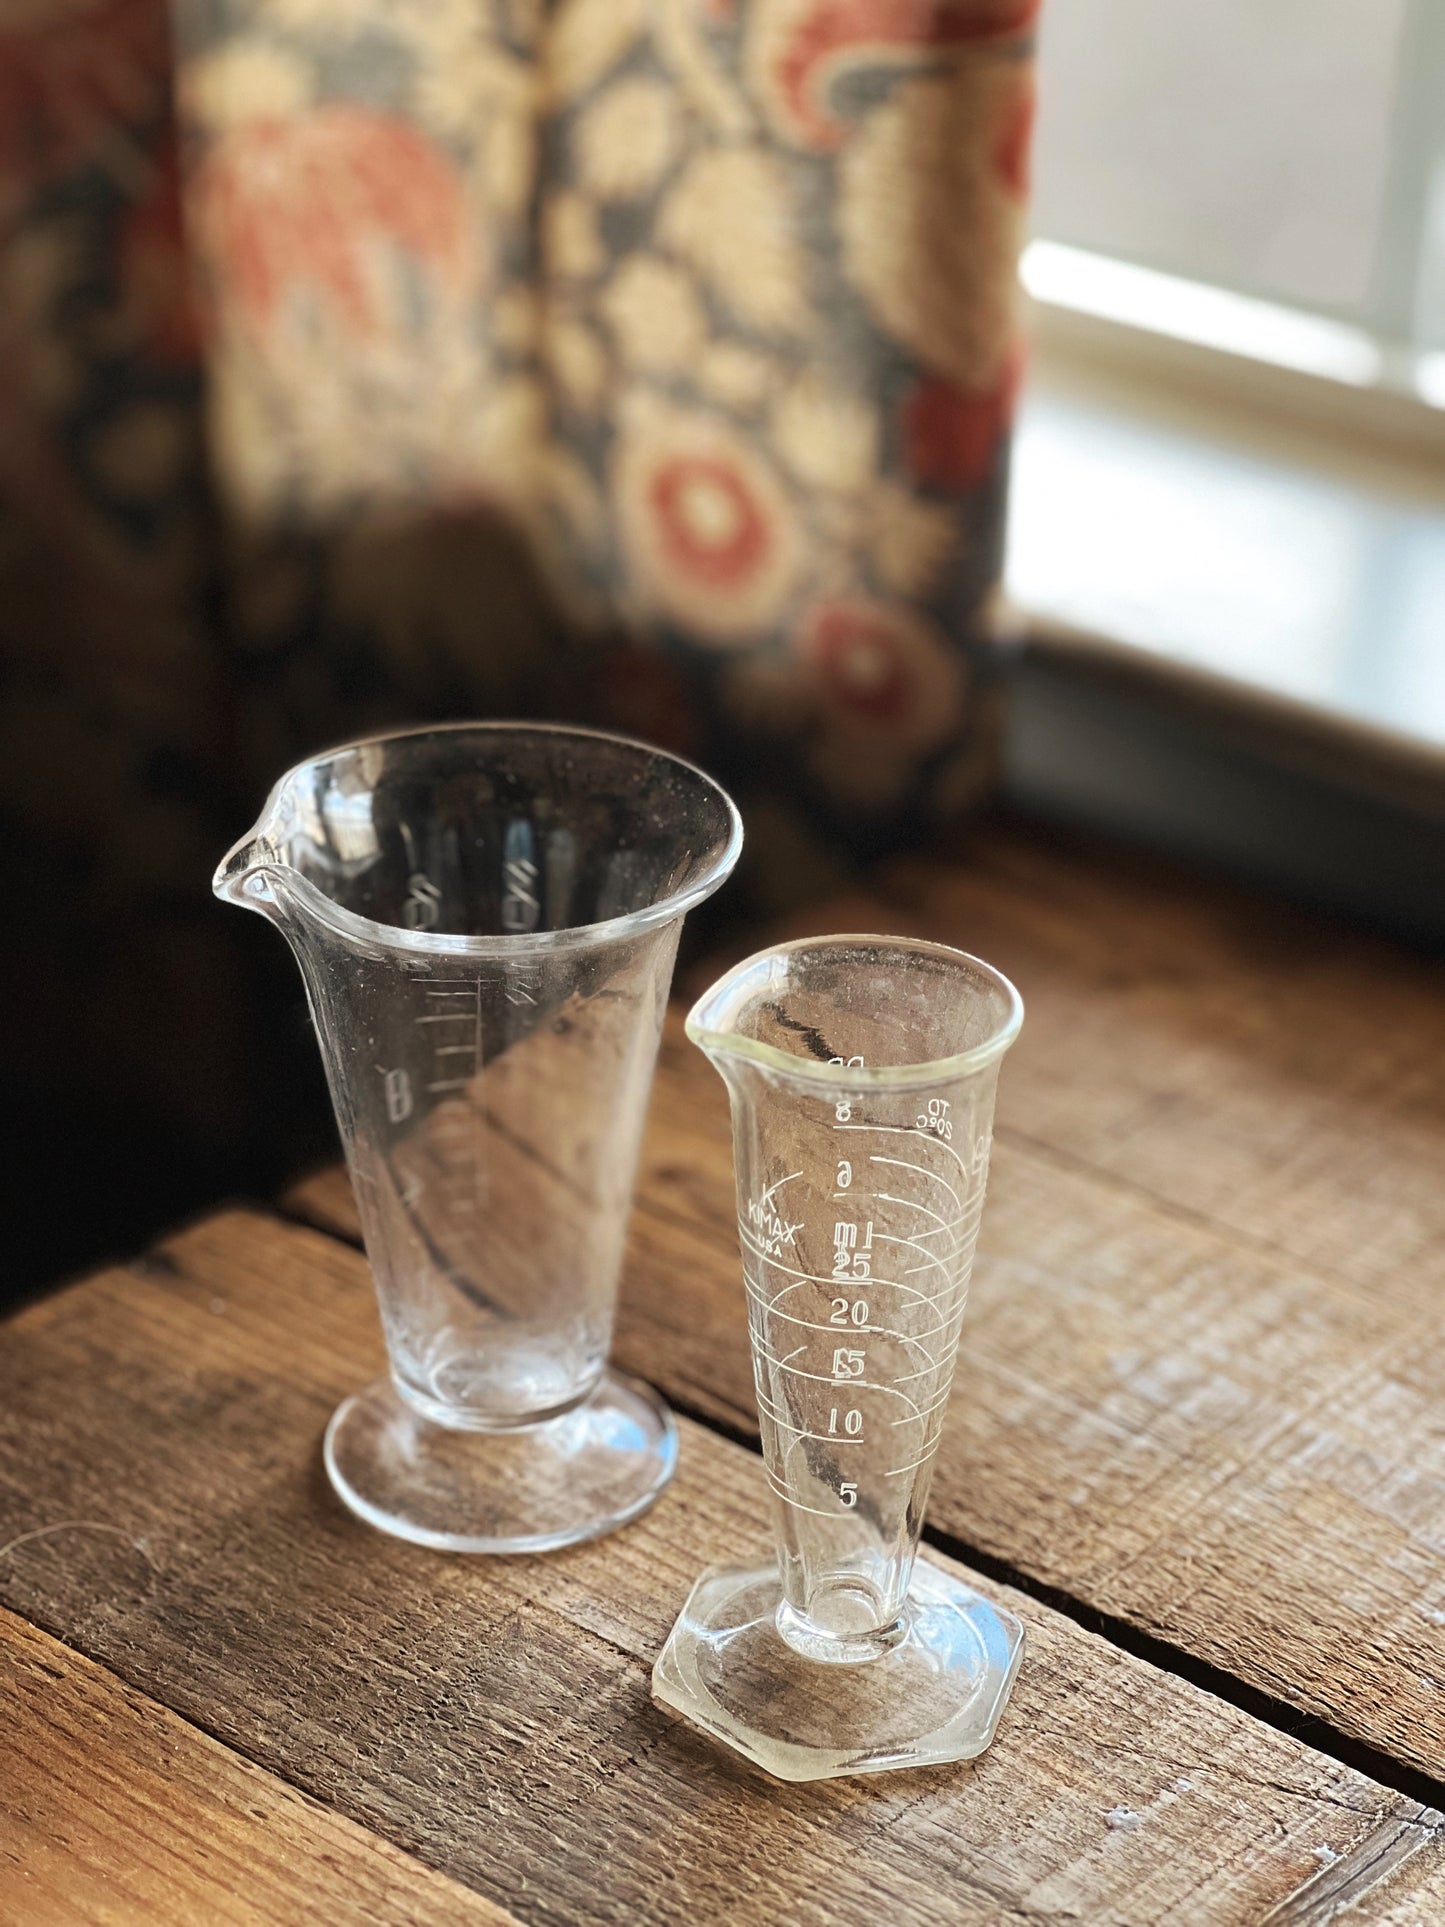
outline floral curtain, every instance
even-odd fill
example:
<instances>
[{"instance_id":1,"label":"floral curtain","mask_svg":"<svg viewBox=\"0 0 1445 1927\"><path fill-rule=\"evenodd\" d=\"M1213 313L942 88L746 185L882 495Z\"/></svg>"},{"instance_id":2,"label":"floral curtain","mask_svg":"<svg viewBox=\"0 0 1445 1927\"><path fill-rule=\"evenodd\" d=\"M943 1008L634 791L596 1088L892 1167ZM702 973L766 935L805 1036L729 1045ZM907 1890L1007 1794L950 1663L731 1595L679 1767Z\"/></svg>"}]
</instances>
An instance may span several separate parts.
<instances>
[{"instance_id":1,"label":"floral curtain","mask_svg":"<svg viewBox=\"0 0 1445 1927\"><path fill-rule=\"evenodd\" d=\"M85 1006L94 1038L161 1107L251 1118L248 1000L244 958L203 894L211 862L282 765L321 742L382 721L493 709L602 717L698 756L738 787L760 862L783 881L960 815L987 781L991 738L986 635L998 569L1010 415L1019 371L1014 284L1031 131L1033 0L178 0L176 51L159 0L26 0L0 8L0 639L6 655L0 805L16 824L11 884L54 905L54 920L18 954L25 1009ZM168 1048L115 1015L166 998Z\"/></svg>"}]
</instances>

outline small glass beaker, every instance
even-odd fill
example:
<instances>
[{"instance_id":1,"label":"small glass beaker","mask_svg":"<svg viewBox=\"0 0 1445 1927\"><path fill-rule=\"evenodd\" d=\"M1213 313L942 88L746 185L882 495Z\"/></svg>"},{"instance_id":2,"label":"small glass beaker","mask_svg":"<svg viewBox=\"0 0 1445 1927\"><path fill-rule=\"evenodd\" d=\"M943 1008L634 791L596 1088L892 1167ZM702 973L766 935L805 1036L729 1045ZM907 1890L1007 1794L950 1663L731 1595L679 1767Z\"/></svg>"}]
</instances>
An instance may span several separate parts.
<instances>
[{"instance_id":1,"label":"small glass beaker","mask_svg":"<svg viewBox=\"0 0 1445 1927\"><path fill-rule=\"evenodd\" d=\"M226 856L213 881L218 896L268 915L288 938L305 980L380 1303L391 1373L340 1406L326 1434L325 1463L338 1495L365 1521L417 1543L458 1551L538 1551L592 1537L637 1515L671 1476L677 1449L672 1417L653 1390L608 1370L606 1360L640 1138L682 917L726 880L742 846L738 813L722 789L694 766L638 742L586 730L525 724L462 724L377 736L318 755L281 778L254 829Z\"/></svg>"},{"instance_id":2,"label":"small glass beaker","mask_svg":"<svg viewBox=\"0 0 1445 1927\"><path fill-rule=\"evenodd\" d=\"M992 966L942 945L900 938L852 935L806 939L751 957L725 976L691 1011L687 1030L724 1076L732 1106L739 1231L763 1452L778 1525L778 1564L761 1570L713 1569L700 1578L654 1669L654 1695L780 1777L801 1780L973 1757L988 1744L1016 1673L1023 1626L943 1569L916 1559L930 1479L949 1398L985 1191L998 1067L1023 1021L1019 994Z\"/></svg>"}]
</instances>

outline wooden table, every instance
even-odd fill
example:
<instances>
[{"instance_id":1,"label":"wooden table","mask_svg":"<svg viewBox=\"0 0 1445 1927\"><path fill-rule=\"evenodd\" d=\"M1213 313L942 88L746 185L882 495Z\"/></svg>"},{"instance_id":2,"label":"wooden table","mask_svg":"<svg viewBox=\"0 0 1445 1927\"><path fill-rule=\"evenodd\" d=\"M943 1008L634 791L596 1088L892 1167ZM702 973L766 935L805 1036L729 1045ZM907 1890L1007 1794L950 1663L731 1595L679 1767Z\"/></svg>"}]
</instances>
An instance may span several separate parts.
<instances>
[{"instance_id":1,"label":"wooden table","mask_svg":"<svg viewBox=\"0 0 1445 1927\"><path fill-rule=\"evenodd\" d=\"M721 1086L669 1021L627 1268L616 1355L661 1386L684 1417L680 1475L648 1518L605 1542L542 1560L482 1561L427 1555L361 1528L329 1496L317 1446L331 1407L377 1367L380 1345L348 1191L334 1172L300 1187L279 1212L228 1209L21 1314L0 1342L0 1919L8 1923L410 1922L925 1923L1445 1923L1445 1137L1445 1005L1436 968L1304 917L1150 866L991 832L966 864L893 866L870 897L809 918L810 927L894 927L965 943L1016 977L1030 1017L1005 1070L989 1209L926 1538L1028 1621L1027 1659L994 1748L975 1766L781 1787L653 1709L648 1669L698 1568L767 1545Z\"/></svg>"}]
</instances>

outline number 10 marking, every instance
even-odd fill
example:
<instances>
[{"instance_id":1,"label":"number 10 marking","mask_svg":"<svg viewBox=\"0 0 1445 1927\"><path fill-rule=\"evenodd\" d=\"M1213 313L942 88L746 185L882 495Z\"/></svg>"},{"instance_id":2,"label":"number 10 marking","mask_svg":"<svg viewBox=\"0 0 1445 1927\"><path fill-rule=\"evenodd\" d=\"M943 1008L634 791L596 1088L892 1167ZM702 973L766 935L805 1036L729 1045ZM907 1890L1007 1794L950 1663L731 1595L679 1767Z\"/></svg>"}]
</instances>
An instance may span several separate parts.
<instances>
[{"instance_id":1,"label":"number 10 marking","mask_svg":"<svg viewBox=\"0 0 1445 1927\"><path fill-rule=\"evenodd\" d=\"M863 1424L863 1416L860 1410L852 1409L843 1414L841 1430L842 1434L852 1438L857 1438L861 1436ZM839 1409L835 1407L830 1409L828 1432L830 1436L840 1436L839 1416Z\"/></svg>"}]
</instances>

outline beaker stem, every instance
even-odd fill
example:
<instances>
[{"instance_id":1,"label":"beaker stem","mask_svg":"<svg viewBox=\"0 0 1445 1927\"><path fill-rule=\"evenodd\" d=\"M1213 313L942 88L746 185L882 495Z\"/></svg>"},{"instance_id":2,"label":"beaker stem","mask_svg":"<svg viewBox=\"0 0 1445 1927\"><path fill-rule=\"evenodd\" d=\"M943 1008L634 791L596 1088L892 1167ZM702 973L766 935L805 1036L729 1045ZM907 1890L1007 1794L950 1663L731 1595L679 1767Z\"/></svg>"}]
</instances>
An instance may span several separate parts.
<instances>
[{"instance_id":1,"label":"beaker stem","mask_svg":"<svg viewBox=\"0 0 1445 1927\"><path fill-rule=\"evenodd\" d=\"M857 1665L881 1658L898 1646L908 1633L908 1601L884 1623L856 1632L842 1633L821 1625L810 1615L799 1611L785 1594L777 1609L776 1622L780 1635L791 1648L807 1659L824 1664ZM841 1593L847 1589L841 1585L836 1592Z\"/></svg>"}]
</instances>

